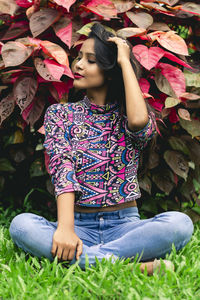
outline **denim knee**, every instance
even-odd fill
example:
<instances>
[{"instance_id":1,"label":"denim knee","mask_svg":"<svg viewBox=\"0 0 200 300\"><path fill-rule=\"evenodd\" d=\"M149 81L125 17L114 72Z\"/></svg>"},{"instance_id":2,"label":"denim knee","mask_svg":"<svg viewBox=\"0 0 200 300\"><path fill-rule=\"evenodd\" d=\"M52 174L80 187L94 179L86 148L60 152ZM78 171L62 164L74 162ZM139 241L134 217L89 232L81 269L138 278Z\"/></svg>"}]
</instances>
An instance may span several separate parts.
<instances>
[{"instance_id":1,"label":"denim knee","mask_svg":"<svg viewBox=\"0 0 200 300\"><path fill-rule=\"evenodd\" d=\"M30 230L33 224L33 220L32 219L34 215L30 213L23 213L18 215L12 220L9 230L10 234L10 235L14 242L17 242L17 240L26 236Z\"/></svg>"},{"instance_id":2,"label":"denim knee","mask_svg":"<svg viewBox=\"0 0 200 300\"><path fill-rule=\"evenodd\" d=\"M171 225L171 228L175 235L177 240L181 240L184 241L185 244L190 240L193 233L194 229L193 223L189 216L184 213L180 212L175 212L169 212L170 218L170 220L168 226Z\"/></svg>"}]
</instances>

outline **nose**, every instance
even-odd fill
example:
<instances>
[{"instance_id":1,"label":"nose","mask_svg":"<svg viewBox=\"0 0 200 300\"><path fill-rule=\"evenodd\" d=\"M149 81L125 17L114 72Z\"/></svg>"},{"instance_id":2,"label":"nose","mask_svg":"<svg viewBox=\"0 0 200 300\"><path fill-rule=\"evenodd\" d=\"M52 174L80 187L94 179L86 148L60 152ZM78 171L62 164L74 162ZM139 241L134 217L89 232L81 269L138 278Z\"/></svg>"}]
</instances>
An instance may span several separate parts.
<instances>
[{"instance_id":1,"label":"nose","mask_svg":"<svg viewBox=\"0 0 200 300\"><path fill-rule=\"evenodd\" d=\"M82 69L83 69L83 59L82 58L78 60L75 65L75 69L79 70Z\"/></svg>"}]
</instances>

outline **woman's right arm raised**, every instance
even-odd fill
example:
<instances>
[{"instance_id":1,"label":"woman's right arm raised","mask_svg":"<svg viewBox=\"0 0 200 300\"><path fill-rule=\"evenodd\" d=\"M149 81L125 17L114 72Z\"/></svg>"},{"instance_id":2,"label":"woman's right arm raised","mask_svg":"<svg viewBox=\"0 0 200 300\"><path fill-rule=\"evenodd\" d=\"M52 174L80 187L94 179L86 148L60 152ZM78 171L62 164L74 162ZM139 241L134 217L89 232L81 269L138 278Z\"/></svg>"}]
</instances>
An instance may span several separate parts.
<instances>
[{"instance_id":1,"label":"woman's right arm raised","mask_svg":"<svg viewBox=\"0 0 200 300\"><path fill-rule=\"evenodd\" d=\"M69 260L69 261L73 259L76 251L76 259L78 260L82 252L82 246L83 244L79 237L75 234L74 229L74 206L75 192L70 192L68 193L64 193L58 196L57 201L57 207L58 225L57 229L54 234L52 248L51 252L54 258L56 255L59 260Z\"/></svg>"}]
</instances>

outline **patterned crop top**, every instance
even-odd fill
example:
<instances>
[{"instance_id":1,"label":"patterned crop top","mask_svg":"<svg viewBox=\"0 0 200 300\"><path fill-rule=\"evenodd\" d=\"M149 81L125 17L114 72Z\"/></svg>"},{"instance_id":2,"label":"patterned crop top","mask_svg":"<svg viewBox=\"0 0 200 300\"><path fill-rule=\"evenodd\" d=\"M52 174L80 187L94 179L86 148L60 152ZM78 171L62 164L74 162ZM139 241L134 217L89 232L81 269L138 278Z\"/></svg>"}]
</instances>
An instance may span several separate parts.
<instances>
[{"instance_id":1,"label":"patterned crop top","mask_svg":"<svg viewBox=\"0 0 200 300\"><path fill-rule=\"evenodd\" d=\"M46 111L44 124L45 130L45 140L44 145L50 158L49 167L51 176L55 189L55 193L56 197L61 194L67 192L75 192L75 205L99 207L104 207L119 204L139 198L141 195L137 178L137 174L140 152L147 144L156 131L156 124L153 112L149 114L149 122L142 130L135 132L129 130L127 117L119 113L119 108L118 104L97 105L93 103L85 96L83 100L75 103L55 104L51 105Z\"/></svg>"}]
</instances>

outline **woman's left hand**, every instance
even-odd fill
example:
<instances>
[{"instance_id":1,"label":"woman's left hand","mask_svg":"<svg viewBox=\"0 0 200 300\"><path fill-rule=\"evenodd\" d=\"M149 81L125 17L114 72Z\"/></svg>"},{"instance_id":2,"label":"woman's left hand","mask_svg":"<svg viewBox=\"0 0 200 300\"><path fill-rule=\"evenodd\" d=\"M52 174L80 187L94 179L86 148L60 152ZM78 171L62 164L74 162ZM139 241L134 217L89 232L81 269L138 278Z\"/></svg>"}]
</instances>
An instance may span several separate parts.
<instances>
[{"instance_id":1,"label":"woman's left hand","mask_svg":"<svg viewBox=\"0 0 200 300\"><path fill-rule=\"evenodd\" d=\"M130 61L130 48L128 44L124 39L117 37L109 37L107 41L109 42L113 42L117 45L118 53L117 61L120 66L121 66L124 61Z\"/></svg>"}]
</instances>

